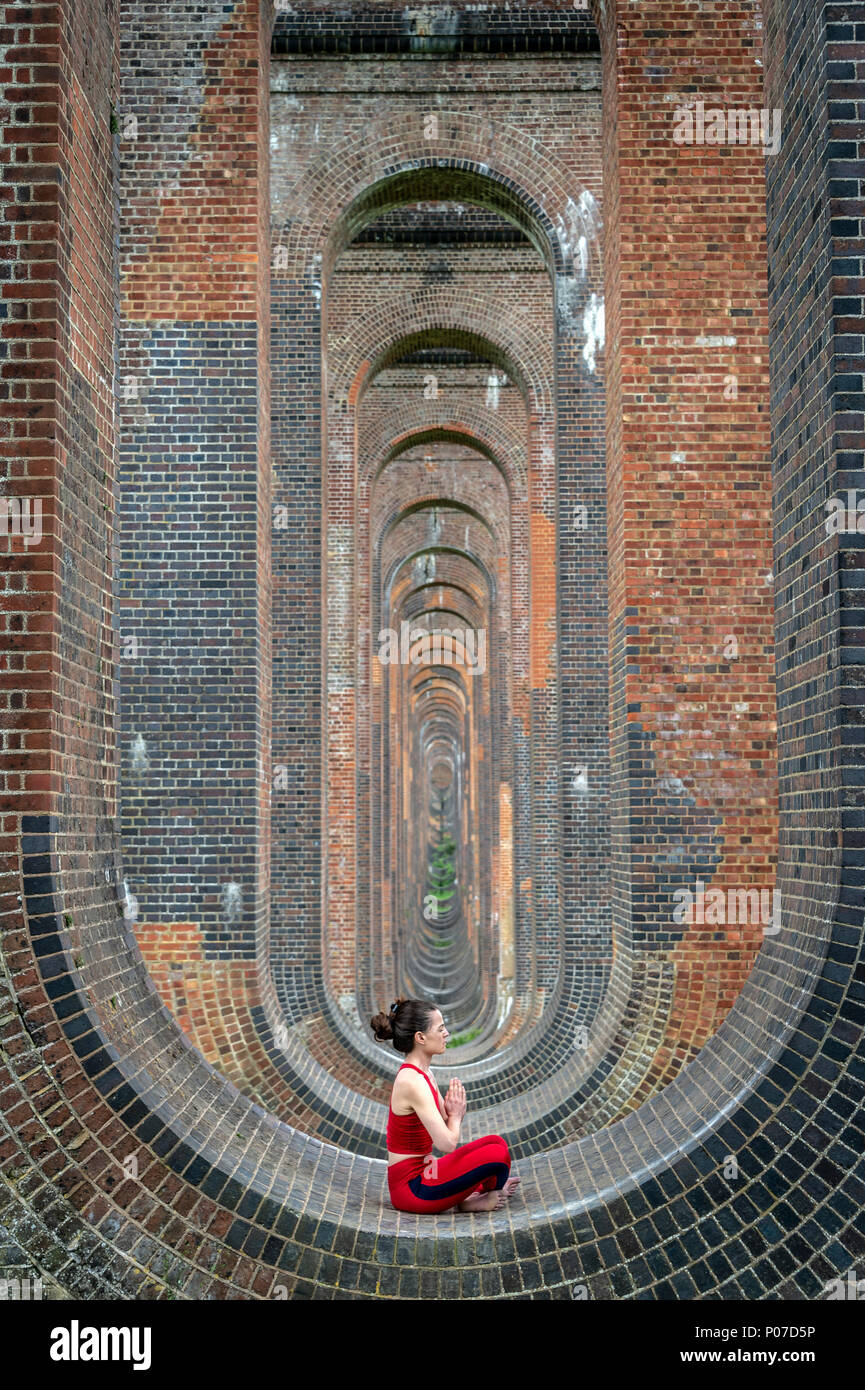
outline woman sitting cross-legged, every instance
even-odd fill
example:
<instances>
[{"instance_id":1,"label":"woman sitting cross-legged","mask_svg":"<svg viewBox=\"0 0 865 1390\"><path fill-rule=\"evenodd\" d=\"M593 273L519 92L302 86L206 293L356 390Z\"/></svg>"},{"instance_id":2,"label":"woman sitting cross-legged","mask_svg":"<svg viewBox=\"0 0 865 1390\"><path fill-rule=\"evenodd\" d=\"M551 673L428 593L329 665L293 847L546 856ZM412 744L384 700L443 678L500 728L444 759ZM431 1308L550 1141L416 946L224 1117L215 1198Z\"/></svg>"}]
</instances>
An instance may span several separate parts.
<instances>
[{"instance_id":1,"label":"woman sitting cross-legged","mask_svg":"<svg viewBox=\"0 0 865 1390\"><path fill-rule=\"evenodd\" d=\"M395 1209L418 1213L436 1213L455 1207L464 1212L493 1210L502 1206L521 1180L510 1174L510 1157L506 1141L499 1135L489 1135L459 1146L460 1125L467 1109L464 1086L453 1077L443 1102L431 1071L431 1060L445 1051L449 1034L439 1009L424 1001L400 999L370 1020L372 1029L378 1041L390 1041L407 1058L398 1071L392 1090L387 1129L389 1194ZM432 1156L433 1145L443 1152L441 1157Z\"/></svg>"}]
</instances>

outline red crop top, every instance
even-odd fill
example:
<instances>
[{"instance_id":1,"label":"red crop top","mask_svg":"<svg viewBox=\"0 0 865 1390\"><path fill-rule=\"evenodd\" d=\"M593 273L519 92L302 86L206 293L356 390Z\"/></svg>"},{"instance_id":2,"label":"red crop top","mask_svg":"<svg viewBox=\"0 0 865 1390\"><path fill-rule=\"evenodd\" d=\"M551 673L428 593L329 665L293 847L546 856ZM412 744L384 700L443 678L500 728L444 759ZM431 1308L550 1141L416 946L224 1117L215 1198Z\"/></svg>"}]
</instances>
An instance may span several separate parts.
<instances>
[{"instance_id":1,"label":"red crop top","mask_svg":"<svg viewBox=\"0 0 865 1390\"><path fill-rule=\"evenodd\" d=\"M389 1105L387 1132L387 1148L390 1153L425 1154L432 1150L433 1144L429 1133L418 1115L414 1112L404 1116L396 1114ZM403 1065L419 1072L426 1080L432 1092L440 1115L441 1109L439 1094L429 1075L413 1065L407 1063Z\"/></svg>"}]
</instances>

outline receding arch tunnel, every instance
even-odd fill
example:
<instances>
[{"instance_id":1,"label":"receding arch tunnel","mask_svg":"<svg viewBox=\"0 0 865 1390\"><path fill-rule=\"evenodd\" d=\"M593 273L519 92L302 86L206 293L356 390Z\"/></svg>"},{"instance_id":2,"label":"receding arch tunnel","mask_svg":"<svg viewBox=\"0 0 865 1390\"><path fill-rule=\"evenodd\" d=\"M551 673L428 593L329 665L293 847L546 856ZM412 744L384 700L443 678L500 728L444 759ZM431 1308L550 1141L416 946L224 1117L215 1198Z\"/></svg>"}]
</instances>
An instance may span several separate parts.
<instances>
[{"instance_id":1,"label":"receding arch tunnel","mask_svg":"<svg viewBox=\"0 0 865 1390\"><path fill-rule=\"evenodd\" d=\"M362 1021L389 995L427 993L446 1006L458 1066L483 1110L516 1100L545 1057L566 1096L550 1126L542 1091L512 1138L518 1149L531 1132L556 1145L625 1113L673 1078L723 1018L759 944L753 931L728 948L677 930L669 915L674 889L724 864L724 797L678 795L681 776L635 773L632 721L621 702L631 552L622 550L621 487L605 442L603 204L597 60L585 51L580 144L570 157L550 151L542 173L523 131L507 117L495 124L496 158L463 115L411 124L399 152L346 133L319 153L297 138L296 113L304 107L329 120L327 94L316 95L315 65L274 58L271 103L271 488L287 524L272 531L270 603L272 757L292 794L270 800L269 895L255 940L257 986L280 1070L287 1038L306 1038L315 1017L314 1068L344 1054L343 1141L367 1151L372 1141L351 1094L377 1103L393 1063L368 1037ZM430 763L445 748L452 769L444 822L435 825ZM320 582L320 620L299 626L294 577L302 553L311 600ZM302 419L323 448L318 467L299 444ZM303 551L301 525L321 515L320 542ZM312 674L321 659L320 713Z\"/></svg>"}]
</instances>

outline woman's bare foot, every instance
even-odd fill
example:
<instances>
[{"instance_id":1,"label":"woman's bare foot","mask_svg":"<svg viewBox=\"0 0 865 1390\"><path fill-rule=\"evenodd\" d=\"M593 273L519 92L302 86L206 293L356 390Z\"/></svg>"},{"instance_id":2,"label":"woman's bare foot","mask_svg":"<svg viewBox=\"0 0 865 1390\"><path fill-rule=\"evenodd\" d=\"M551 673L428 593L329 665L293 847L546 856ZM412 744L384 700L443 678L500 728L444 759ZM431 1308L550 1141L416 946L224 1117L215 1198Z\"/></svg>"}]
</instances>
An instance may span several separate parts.
<instances>
[{"instance_id":1,"label":"woman's bare foot","mask_svg":"<svg viewBox=\"0 0 865 1390\"><path fill-rule=\"evenodd\" d=\"M498 1191L474 1193L460 1203L458 1209L467 1212L493 1210L497 1210L503 1207L520 1183L521 1179L515 1175L508 1178L503 1188Z\"/></svg>"},{"instance_id":2,"label":"woman's bare foot","mask_svg":"<svg viewBox=\"0 0 865 1390\"><path fill-rule=\"evenodd\" d=\"M503 1188L493 1194L497 1197L496 1209L503 1207L516 1190L522 1179L515 1175L508 1178Z\"/></svg>"},{"instance_id":3,"label":"woman's bare foot","mask_svg":"<svg viewBox=\"0 0 865 1390\"><path fill-rule=\"evenodd\" d=\"M458 1205L458 1210L465 1212L496 1210L501 1203L497 1200L502 1194L498 1192L475 1192Z\"/></svg>"}]
</instances>

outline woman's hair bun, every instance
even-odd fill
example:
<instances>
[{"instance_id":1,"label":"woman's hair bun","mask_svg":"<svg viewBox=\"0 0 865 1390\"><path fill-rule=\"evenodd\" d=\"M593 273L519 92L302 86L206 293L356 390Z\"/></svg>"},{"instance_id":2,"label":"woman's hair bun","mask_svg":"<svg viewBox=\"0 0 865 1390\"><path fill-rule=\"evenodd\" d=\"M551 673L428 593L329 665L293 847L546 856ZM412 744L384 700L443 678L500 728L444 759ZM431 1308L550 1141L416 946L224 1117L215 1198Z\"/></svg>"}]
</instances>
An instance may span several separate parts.
<instances>
[{"instance_id":1,"label":"woman's hair bun","mask_svg":"<svg viewBox=\"0 0 865 1390\"><path fill-rule=\"evenodd\" d=\"M409 1053L414 1045L415 1033L427 1031L430 1017L436 1006L426 1001L411 1000L401 996L396 999L387 1012L380 1012L369 1021L376 1040L384 1042L391 1041L397 1051L405 1054Z\"/></svg>"},{"instance_id":2,"label":"woman's hair bun","mask_svg":"<svg viewBox=\"0 0 865 1390\"><path fill-rule=\"evenodd\" d=\"M372 1030L377 1041L392 1041L394 1036L392 1024L392 1016L387 1013L380 1012L370 1020Z\"/></svg>"}]
</instances>

